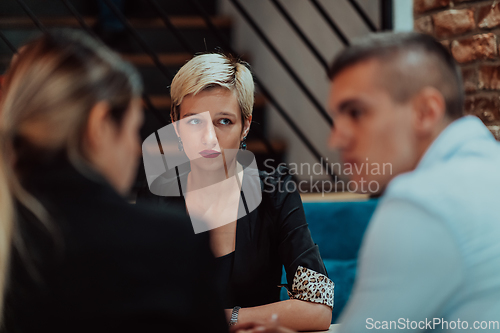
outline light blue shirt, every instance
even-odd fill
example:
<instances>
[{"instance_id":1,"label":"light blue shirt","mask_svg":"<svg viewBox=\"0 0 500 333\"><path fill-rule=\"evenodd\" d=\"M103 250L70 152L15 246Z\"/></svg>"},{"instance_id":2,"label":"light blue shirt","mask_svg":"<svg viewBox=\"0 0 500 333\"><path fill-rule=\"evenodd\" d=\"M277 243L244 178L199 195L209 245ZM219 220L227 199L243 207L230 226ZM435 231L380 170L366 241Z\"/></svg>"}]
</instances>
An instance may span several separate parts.
<instances>
[{"instance_id":1,"label":"light blue shirt","mask_svg":"<svg viewBox=\"0 0 500 333\"><path fill-rule=\"evenodd\" d=\"M340 319L342 332L383 331L423 331L433 328L437 330L478 332L487 331L486 324L492 330L500 333L500 145L477 117L468 116L456 120L447 127L430 146L414 171L397 176L390 182L366 232L360 252L358 274L351 297Z\"/></svg>"}]
</instances>

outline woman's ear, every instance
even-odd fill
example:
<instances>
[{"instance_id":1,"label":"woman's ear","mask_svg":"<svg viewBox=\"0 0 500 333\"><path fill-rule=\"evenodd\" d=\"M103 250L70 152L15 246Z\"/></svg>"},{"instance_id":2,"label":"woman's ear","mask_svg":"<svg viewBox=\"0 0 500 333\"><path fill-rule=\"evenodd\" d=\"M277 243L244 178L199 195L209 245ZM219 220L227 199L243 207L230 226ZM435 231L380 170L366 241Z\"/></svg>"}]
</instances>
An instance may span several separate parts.
<instances>
[{"instance_id":1,"label":"woman's ear","mask_svg":"<svg viewBox=\"0 0 500 333\"><path fill-rule=\"evenodd\" d=\"M251 122L252 118L252 115L249 115L248 118L243 121L243 129L241 137L241 140L243 140L243 138L247 136L250 129Z\"/></svg>"},{"instance_id":2,"label":"woman's ear","mask_svg":"<svg viewBox=\"0 0 500 333\"><path fill-rule=\"evenodd\" d=\"M171 122L173 126L177 136L178 137L180 138L180 136L178 128L179 122L180 119L179 119L176 121L174 121L172 115L170 115ZM176 107L178 108L179 117L180 115L180 107Z\"/></svg>"},{"instance_id":3,"label":"woman's ear","mask_svg":"<svg viewBox=\"0 0 500 333\"><path fill-rule=\"evenodd\" d=\"M176 133L177 137L180 138L180 135L178 127L179 123L177 122L173 122L172 124Z\"/></svg>"},{"instance_id":4,"label":"woman's ear","mask_svg":"<svg viewBox=\"0 0 500 333\"><path fill-rule=\"evenodd\" d=\"M86 127L84 133L84 141L86 145L87 150L94 151L100 147L102 147L107 141L109 135L113 134L111 126L113 125L109 115L110 107L108 103L104 101L101 101L94 105L91 110L88 117Z\"/></svg>"}]
</instances>

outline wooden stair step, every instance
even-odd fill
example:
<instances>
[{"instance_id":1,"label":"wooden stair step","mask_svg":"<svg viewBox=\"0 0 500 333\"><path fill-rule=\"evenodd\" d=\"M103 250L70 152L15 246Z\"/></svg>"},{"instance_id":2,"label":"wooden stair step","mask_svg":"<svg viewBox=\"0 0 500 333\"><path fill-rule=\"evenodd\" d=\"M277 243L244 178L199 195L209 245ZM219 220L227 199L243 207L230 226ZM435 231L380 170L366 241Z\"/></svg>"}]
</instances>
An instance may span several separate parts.
<instances>
[{"instance_id":1,"label":"wooden stair step","mask_svg":"<svg viewBox=\"0 0 500 333\"><path fill-rule=\"evenodd\" d=\"M190 53L161 53L157 55L161 63L166 66L181 66L185 64L189 60L193 57ZM154 62L150 56L146 54L122 54L122 58L138 67L141 66L155 66Z\"/></svg>"},{"instance_id":2,"label":"wooden stair step","mask_svg":"<svg viewBox=\"0 0 500 333\"><path fill-rule=\"evenodd\" d=\"M24 4L37 16L67 16L69 13L68 9L62 1L58 0L23 0ZM189 1L171 0L155 0L159 7L171 16L178 15L195 15L199 13ZM150 5L147 1L139 1L124 1L123 11L125 15L133 17L156 17L157 13L154 7ZM89 16L96 15L99 11L99 1L91 0L71 0L70 2L77 12L84 16ZM26 15L21 6L15 0L0 0L0 12L2 16L21 16ZM201 3L205 10L211 15L216 15L217 11L217 0L203 0Z\"/></svg>"},{"instance_id":3,"label":"wooden stair step","mask_svg":"<svg viewBox=\"0 0 500 333\"><path fill-rule=\"evenodd\" d=\"M202 17L194 16L173 16L168 18L176 28L191 29L202 28L206 28L206 24ZM64 17L38 17L39 21L45 26L49 28L56 27L81 27L77 19L71 16L66 16ZM35 23L28 17L4 17L0 19L0 28L4 29L23 28L29 28L36 27ZM136 28L166 28L161 18L132 18L128 21ZM210 17L214 25L219 28L227 28L231 27L232 22L229 17L221 16ZM97 17L84 17L84 20L87 25L92 26L97 22Z\"/></svg>"},{"instance_id":4,"label":"wooden stair step","mask_svg":"<svg viewBox=\"0 0 500 333\"><path fill-rule=\"evenodd\" d=\"M169 109L171 105L171 98L168 96L153 95L149 97L152 103L156 108L161 109ZM267 101L265 97L261 94L256 94L255 97L254 106L255 108L262 107L266 104Z\"/></svg>"},{"instance_id":5,"label":"wooden stair step","mask_svg":"<svg viewBox=\"0 0 500 333\"><path fill-rule=\"evenodd\" d=\"M166 66L177 66L181 67L183 65L193 57L193 55L187 52L172 52L168 53L156 53L161 63ZM152 59L148 54L144 53L138 54L120 54L124 59L136 66L157 66ZM247 62L249 62L248 57L243 56L242 59Z\"/></svg>"}]
</instances>

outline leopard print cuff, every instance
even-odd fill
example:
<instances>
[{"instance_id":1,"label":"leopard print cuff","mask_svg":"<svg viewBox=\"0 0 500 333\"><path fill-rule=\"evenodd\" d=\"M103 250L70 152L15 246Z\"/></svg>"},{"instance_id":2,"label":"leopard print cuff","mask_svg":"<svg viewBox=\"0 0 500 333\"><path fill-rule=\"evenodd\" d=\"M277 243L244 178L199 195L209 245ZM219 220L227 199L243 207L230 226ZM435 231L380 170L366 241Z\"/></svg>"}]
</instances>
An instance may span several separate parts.
<instances>
[{"instance_id":1,"label":"leopard print cuff","mask_svg":"<svg viewBox=\"0 0 500 333\"><path fill-rule=\"evenodd\" d=\"M307 268L298 265L298 267L294 277L291 292L287 289L288 296L292 299L297 299L326 305L333 309L334 301L334 282L324 275Z\"/></svg>"}]
</instances>

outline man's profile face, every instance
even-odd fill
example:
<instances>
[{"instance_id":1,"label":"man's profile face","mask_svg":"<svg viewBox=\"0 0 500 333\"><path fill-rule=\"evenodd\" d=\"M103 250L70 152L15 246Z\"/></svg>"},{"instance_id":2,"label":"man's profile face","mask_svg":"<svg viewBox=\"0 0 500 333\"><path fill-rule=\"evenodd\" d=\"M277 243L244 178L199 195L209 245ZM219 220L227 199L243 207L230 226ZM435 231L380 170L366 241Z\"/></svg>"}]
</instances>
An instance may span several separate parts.
<instances>
[{"instance_id":1,"label":"man's profile face","mask_svg":"<svg viewBox=\"0 0 500 333\"><path fill-rule=\"evenodd\" d=\"M331 83L329 98L329 108L335 124L329 139L329 146L339 151L344 168L343 173L358 184L358 193L364 188L366 193L373 193L377 187L373 183L368 190L369 182L376 182L380 191L384 189L388 182L398 174L412 170L417 162L416 139L412 125L413 114L411 101L404 103L395 102L390 93L379 83L392 78L384 76L383 68L377 60L367 60L346 68L334 77Z\"/></svg>"}]
</instances>

